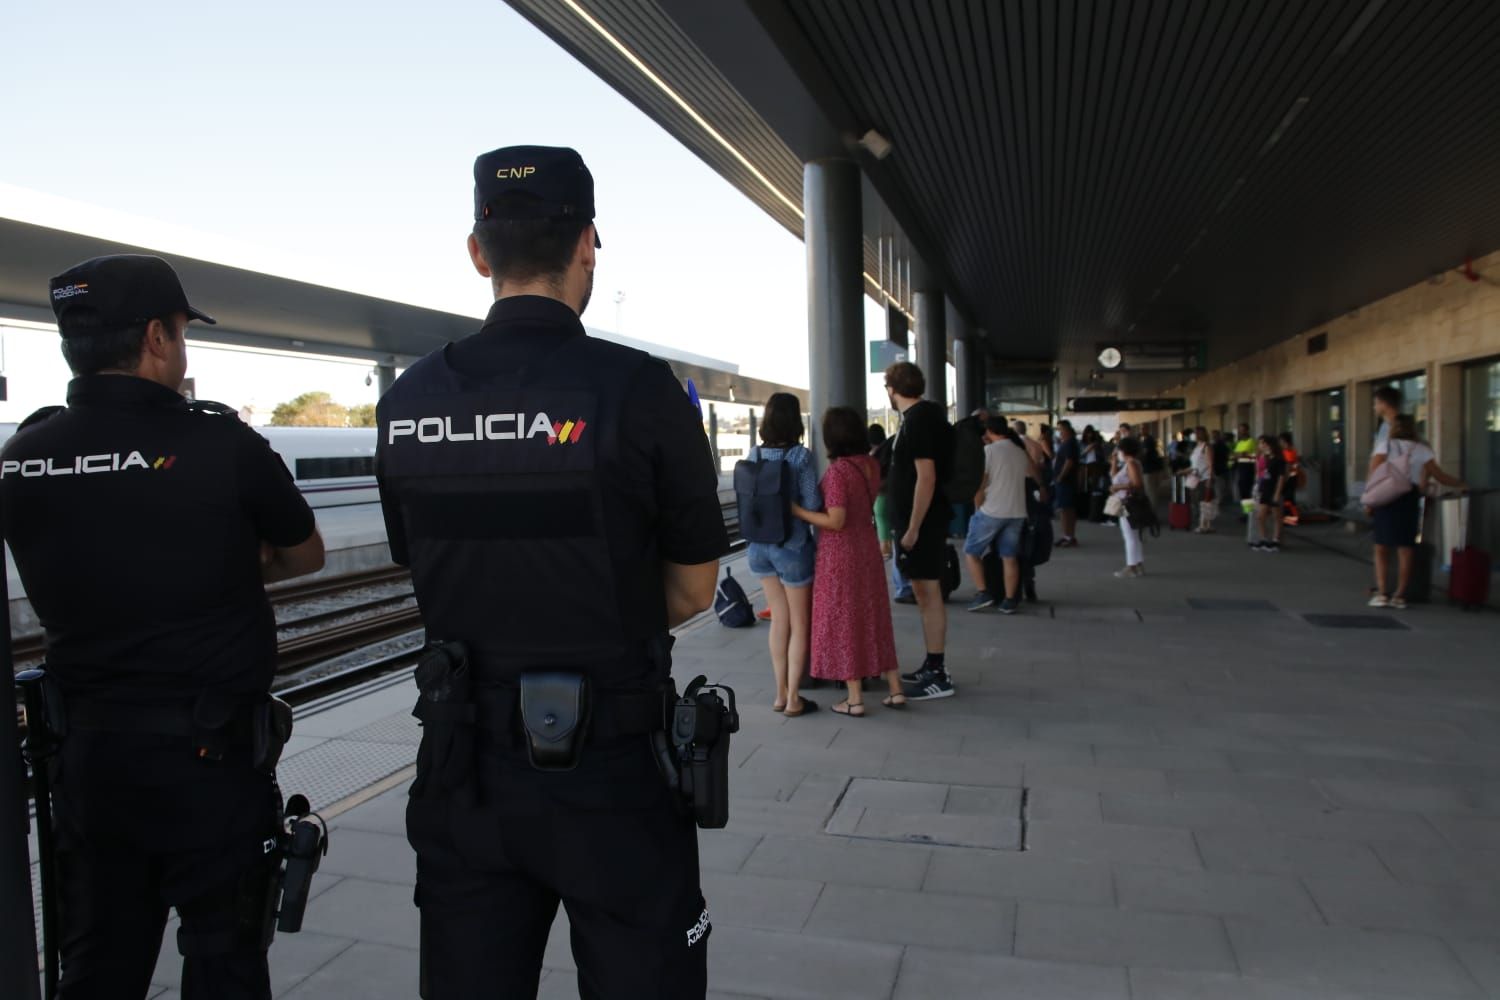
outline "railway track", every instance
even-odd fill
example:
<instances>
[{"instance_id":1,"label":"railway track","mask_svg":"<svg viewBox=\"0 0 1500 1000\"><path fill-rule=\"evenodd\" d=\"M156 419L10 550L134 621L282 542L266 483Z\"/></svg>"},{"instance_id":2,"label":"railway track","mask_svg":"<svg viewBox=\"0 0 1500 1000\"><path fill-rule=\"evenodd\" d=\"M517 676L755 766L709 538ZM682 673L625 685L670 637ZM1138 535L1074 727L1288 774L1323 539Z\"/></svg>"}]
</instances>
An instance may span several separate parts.
<instances>
[{"instance_id":1,"label":"railway track","mask_svg":"<svg viewBox=\"0 0 1500 1000\"><path fill-rule=\"evenodd\" d=\"M422 627L419 610L413 606L393 609L351 621L339 622L301 636L282 638L278 643L275 693L297 706L410 665L421 648L419 639L407 647L374 658L323 671L321 665L417 631ZM329 578L279 588L269 596L275 606L363 587L409 579L409 571L398 566ZM317 625L406 601L414 595L409 590L357 604L308 614L278 622L278 630ZM721 491L718 498L731 541L731 551L738 551L746 545L738 535L738 517L733 491ZM12 643L16 659L39 657L43 651L42 635L21 636Z\"/></svg>"}]
</instances>

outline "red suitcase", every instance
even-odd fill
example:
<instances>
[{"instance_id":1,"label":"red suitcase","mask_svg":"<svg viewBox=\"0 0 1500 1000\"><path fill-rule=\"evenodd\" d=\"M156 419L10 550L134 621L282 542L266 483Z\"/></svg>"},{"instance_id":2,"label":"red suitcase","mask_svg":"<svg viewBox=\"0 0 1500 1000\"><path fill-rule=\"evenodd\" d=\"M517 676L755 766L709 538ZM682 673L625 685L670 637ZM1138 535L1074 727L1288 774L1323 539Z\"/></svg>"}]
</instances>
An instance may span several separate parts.
<instances>
[{"instance_id":1,"label":"red suitcase","mask_svg":"<svg viewBox=\"0 0 1500 1000\"><path fill-rule=\"evenodd\" d=\"M1172 482L1172 500L1169 507L1168 527L1172 530L1190 530L1192 525L1192 516L1191 507L1186 501L1186 484L1183 476L1174 476Z\"/></svg>"},{"instance_id":2,"label":"red suitcase","mask_svg":"<svg viewBox=\"0 0 1500 1000\"><path fill-rule=\"evenodd\" d=\"M1487 604L1492 568L1491 557L1486 551L1470 546L1452 549L1449 588L1449 595L1451 600L1466 608L1477 608Z\"/></svg>"}]
</instances>

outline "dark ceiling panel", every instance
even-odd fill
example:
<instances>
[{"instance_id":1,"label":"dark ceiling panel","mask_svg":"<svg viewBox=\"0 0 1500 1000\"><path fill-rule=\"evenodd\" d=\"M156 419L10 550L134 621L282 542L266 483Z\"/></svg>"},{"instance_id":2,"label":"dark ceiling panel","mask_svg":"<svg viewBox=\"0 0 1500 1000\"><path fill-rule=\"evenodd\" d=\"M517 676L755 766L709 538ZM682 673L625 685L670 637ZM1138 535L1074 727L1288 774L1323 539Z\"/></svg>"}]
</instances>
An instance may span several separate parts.
<instances>
[{"instance_id":1,"label":"dark ceiling panel","mask_svg":"<svg viewBox=\"0 0 1500 1000\"><path fill-rule=\"evenodd\" d=\"M1069 383L1086 377L1099 342L1203 336L1211 365L1235 360L1500 246L1500 6L1468 0L722 0L578 0L684 96L789 197L800 203L802 157L849 149L850 138L874 127L891 139L894 151L881 162L856 152L881 211L866 214L866 269L879 273L881 237L895 237L919 284L944 288L989 334L989 353L1001 360L1059 362ZM510 0L517 8L668 128L788 228L801 231L792 213L593 32L563 0Z\"/></svg>"}]
</instances>

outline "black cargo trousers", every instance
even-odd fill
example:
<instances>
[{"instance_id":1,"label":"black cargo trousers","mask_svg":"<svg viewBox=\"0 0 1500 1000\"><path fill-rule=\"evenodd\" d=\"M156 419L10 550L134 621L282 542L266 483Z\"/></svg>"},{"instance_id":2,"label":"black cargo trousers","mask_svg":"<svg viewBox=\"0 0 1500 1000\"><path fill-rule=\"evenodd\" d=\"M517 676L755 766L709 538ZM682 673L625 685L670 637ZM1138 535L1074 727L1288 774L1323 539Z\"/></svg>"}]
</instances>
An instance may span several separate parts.
<instances>
[{"instance_id":1,"label":"black cargo trousers","mask_svg":"<svg viewBox=\"0 0 1500 1000\"><path fill-rule=\"evenodd\" d=\"M536 995L546 944L560 900L568 915L581 1000L702 1000L706 992L709 919L699 880L696 828L691 817L679 809L657 768L648 737L639 734L586 744L578 768L564 773L535 771L515 741L480 729L471 780L458 790L443 791L419 774L407 810L408 838L417 855L416 903L420 909L421 995L427 1000L515 1000Z\"/></svg>"},{"instance_id":2,"label":"black cargo trousers","mask_svg":"<svg viewBox=\"0 0 1500 1000\"><path fill-rule=\"evenodd\" d=\"M74 730L67 736L53 765L62 970L59 992L63 1000L142 998L148 995L170 909L175 908L181 921L176 943L183 956L180 991L185 1000L267 1000L271 996L266 953L253 903L273 874L273 859L263 853L265 840L276 833L277 794L271 777L250 767L247 751L218 760L198 759L181 737Z\"/></svg>"}]
</instances>

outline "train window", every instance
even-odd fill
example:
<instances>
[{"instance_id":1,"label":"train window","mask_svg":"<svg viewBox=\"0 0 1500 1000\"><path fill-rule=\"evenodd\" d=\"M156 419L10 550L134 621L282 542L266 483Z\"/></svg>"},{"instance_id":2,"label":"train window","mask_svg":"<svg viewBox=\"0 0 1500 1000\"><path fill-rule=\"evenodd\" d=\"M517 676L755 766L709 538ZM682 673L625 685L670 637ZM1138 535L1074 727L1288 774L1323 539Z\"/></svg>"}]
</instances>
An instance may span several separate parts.
<instances>
[{"instance_id":1,"label":"train window","mask_svg":"<svg viewBox=\"0 0 1500 1000\"><path fill-rule=\"evenodd\" d=\"M367 477L375 475L375 461L373 456L337 456L339 457L299 458L295 460L295 479L302 480Z\"/></svg>"}]
</instances>

